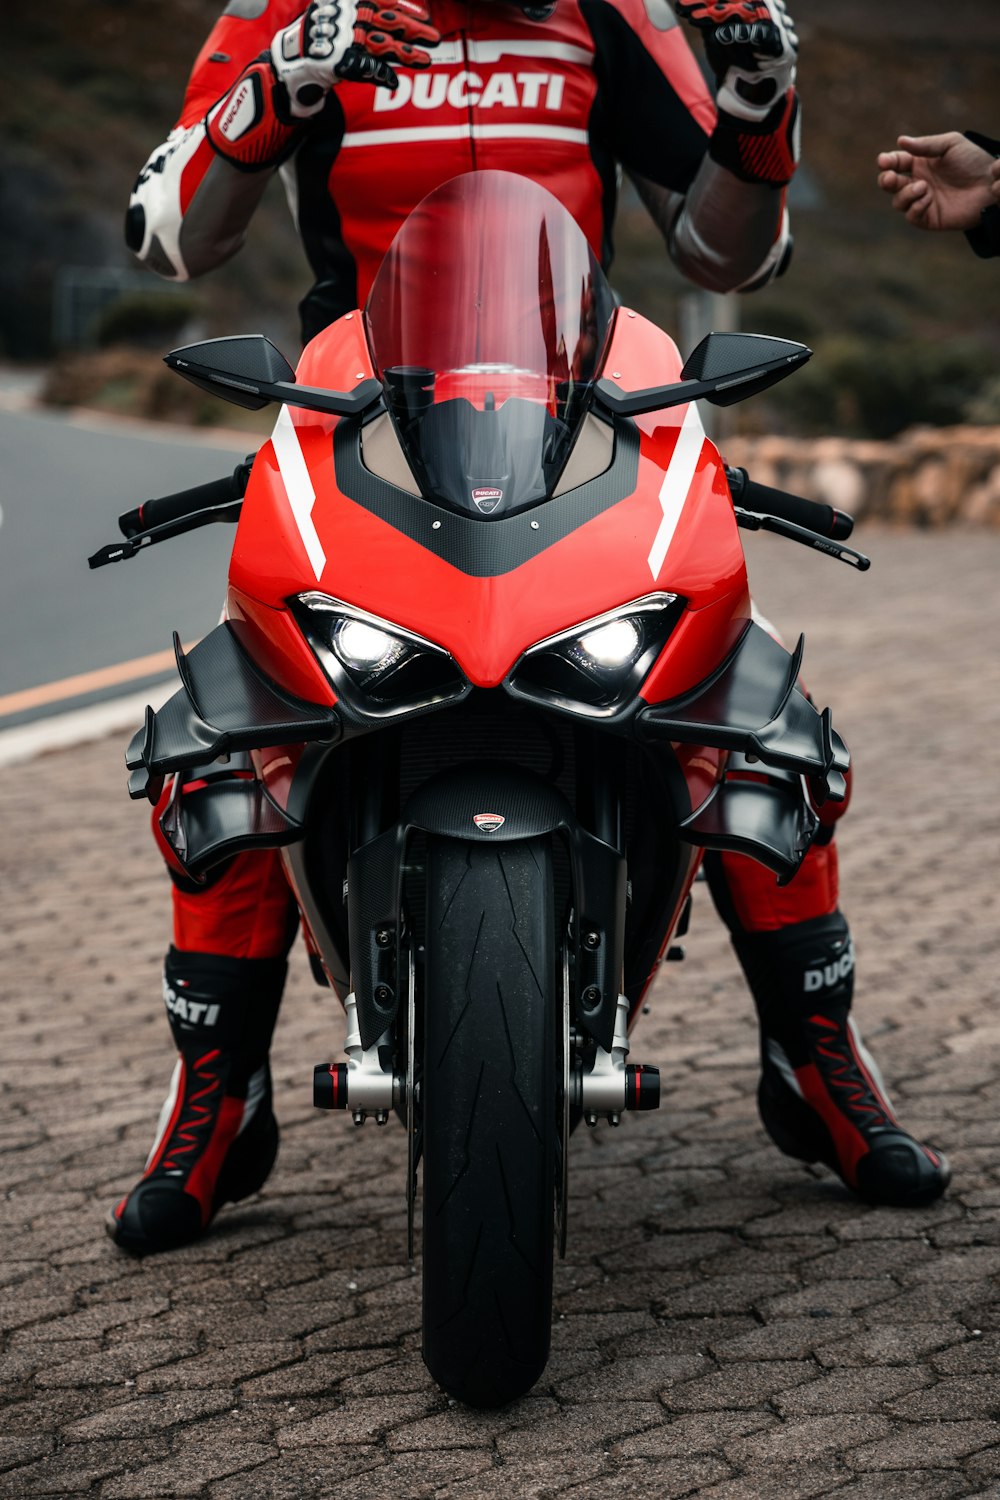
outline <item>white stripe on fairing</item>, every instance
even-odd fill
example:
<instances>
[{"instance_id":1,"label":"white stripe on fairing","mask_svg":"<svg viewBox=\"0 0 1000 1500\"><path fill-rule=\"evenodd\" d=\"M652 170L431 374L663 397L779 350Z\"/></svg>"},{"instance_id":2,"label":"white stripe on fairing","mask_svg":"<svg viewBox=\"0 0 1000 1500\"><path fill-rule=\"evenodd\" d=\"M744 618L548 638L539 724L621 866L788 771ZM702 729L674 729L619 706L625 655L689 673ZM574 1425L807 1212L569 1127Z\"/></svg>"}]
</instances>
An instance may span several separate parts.
<instances>
[{"instance_id":1,"label":"white stripe on fairing","mask_svg":"<svg viewBox=\"0 0 1000 1500\"><path fill-rule=\"evenodd\" d=\"M315 499L315 493L294 424L287 406L282 406L272 436L272 442L291 511L317 580L321 578L327 559L313 522L311 514Z\"/></svg>"},{"instance_id":2,"label":"white stripe on fairing","mask_svg":"<svg viewBox=\"0 0 1000 1500\"><path fill-rule=\"evenodd\" d=\"M147 1170L156 1156L173 1113L177 1098L181 1075L181 1061L179 1057L173 1071L167 1096L161 1109L157 1124L154 1142L147 1158L144 1170Z\"/></svg>"},{"instance_id":3,"label":"white stripe on fairing","mask_svg":"<svg viewBox=\"0 0 1000 1500\"><path fill-rule=\"evenodd\" d=\"M648 563L654 581L658 577L684 507L703 446L705 434L696 405L693 401L689 406L659 492L659 500L663 515L648 558Z\"/></svg>"},{"instance_id":4,"label":"white stripe on fairing","mask_svg":"<svg viewBox=\"0 0 1000 1500\"><path fill-rule=\"evenodd\" d=\"M566 127L531 125L464 125L452 126L374 129L349 132L343 138L340 145L345 148L384 144L451 141L465 139L484 140L521 139L538 139L587 144L589 139L587 132Z\"/></svg>"}]
</instances>

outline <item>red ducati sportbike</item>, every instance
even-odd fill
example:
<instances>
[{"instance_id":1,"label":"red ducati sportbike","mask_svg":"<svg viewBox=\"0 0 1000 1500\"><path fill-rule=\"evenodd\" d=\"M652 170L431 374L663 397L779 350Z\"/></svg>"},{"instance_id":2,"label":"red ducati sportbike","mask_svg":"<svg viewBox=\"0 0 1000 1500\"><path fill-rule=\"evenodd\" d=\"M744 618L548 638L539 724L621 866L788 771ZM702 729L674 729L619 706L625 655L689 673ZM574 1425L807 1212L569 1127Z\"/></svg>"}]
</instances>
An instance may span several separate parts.
<instances>
[{"instance_id":1,"label":"red ducati sportbike","mask_svg":"<svg viewBox=\"0 0 1000 1500\"><path fill-rule=\"evenodd\" d=\"M179 770L160 827L192 878L239 850L281 846L318 981L334 990L346 1012L345 1058L315 1068L316 1105L405 1125L411 1255L418 1170L422 1165L423 1352L431 1374L450 1393L473 1406L500 1406L533 1386L549 1354L553 1253L565 1249L569 1134L575 1125L659 1105L657 1068L629 1062L629 1027L685 916L703 849L741 850L790 880L817 830L816 806L844 796L848 753L830 721L797 687L802 645L791 655L752 620L739 526L771 529L864 568L868 561L843 545L850 519L729 472L701 427L696 397L726 405L782 379L810 356L802 345L755 335L710 334L683 366L671 338L616 301L580 228L544 189L508 173L482 172L451 180L414 209L387 254L364 310L348 314L309 343L295 372L263 337L217 339L178 350L166 362L196 384L249 408L282 403L272 438L228 480L145 504L120 519L125 540L94 555L95 567L208 521L237 519L225 620L186 655L176 646L182 688L138 731L127 753L131 795L158 800L166 778Z\"/></svg>"}]
</instances>

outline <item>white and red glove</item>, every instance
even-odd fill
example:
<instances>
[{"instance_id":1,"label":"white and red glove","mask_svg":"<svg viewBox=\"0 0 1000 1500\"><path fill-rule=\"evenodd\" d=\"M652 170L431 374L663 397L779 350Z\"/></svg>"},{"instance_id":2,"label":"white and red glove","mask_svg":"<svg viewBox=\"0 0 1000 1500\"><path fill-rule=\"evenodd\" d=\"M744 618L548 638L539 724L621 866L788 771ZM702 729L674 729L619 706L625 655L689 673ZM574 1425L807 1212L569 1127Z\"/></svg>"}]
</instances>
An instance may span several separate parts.
<instances>
[{"instance_id":1,"label":"white and red glove","mask_svg":"<svg viewBox=\"0 0 1000 1500\"><path fill-rule=\"evenodd\" d=\"M274 35L270 50L251 62L235 85L208 111L204 126L214 151L239 169L252 172L274 167L292 147L299 127L322 111L329 93L340 81L365 82L395 90L399 83L392 64L418 69L429 67L430 54L414 43L435 46L441 34L430 24L427 9L416 0L316 0L291 24Z\"/></svg>"},{"instance_id":2,"label":"white and red glove","mask_svg":"<svg viewBox=\"0 0 1000 1500\"><path fill-rule=\"evenodd\" d=\"M799 110L795 90L798 38L783 0L675 0L677 12L704 35L707 58L716 75L719 118L710 146L710 157L745 181L783 187L792 179L799 157Z\"/></svg>"},{"instance_id":3,"label":"white and red glove","mask_svg":"<svg viewBox=\"0 0 1000 1500\"><path fill-rule=\"evenodd\" d=\"M798 39L783 0L676 0L676 10L705 36L706 54L718 81L717 107L728 115L758 124L795 83Z\"/></svg>"},{"instance_id":4,"label":"white and red glove","mask_svg":"<svg viewBox=\"0 0 1000 1500\"><path fill-rule=\"evenodd\" d=\"M289 113L296 119L307 119L323 109L328 91L340 80L371 83L393 89L399 85L392 63L419 70L430 66L431 56L415 43L435 46L441 37L430 23L428 11L416 0L315 0L297 20L276 34L271 45L271 57L277 78L287 91Z\"/></svg>"}]
</instances>

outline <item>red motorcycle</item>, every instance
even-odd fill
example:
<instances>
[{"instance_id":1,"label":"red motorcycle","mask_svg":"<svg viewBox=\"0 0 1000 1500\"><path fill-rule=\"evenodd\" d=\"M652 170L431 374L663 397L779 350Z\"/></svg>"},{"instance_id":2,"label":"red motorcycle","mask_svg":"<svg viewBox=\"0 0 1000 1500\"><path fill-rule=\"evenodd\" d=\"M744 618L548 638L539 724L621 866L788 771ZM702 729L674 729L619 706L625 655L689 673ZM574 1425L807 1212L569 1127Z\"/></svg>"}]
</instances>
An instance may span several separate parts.
<instances>
[{"instance_id":1,"label":"red motorcycle","mask_svg":"<svg viewBox=\"0 0 1000 1500\"><path fill-rule=\"evenodd\" d=\"M741 850L790 880L814 836L821 802L844 797L848 751L797 685L803 643L791 655L753 621L739 527L768 528L864 568L868 560L844 546L850 518L727 471L704 433L695 398L728 405L789 375L811 352L787 340L712 333L683 365L669 336L617 302L580 228L544 189L508 173L480 172L452 180L418 205L391 245L364 310L348 314L309 343L295 372L263 337L217 339L175 351L166 362L196 384L249 408L283 403L272 438L228 480L145 504L120 519L125 540L95 554L91 566L119 560L196 524L238 518L225 620L186 655L174 638L182 687L131 741L130 794L158 801L166 777L181 769L160 826L192 878L240 849L281 846L317 980L335 991L346 1012L346 1059L315 1068L315 1103L385 1123L394 1111L406 1128L411 1256L418 1166L422 1161L423 1351L430 1373L452 1395L474 1406L500 1406L529 1389L543 1371L549 1349L553 1251L565 1249L569 1134L575 1125L659 1105L657 1068L629 1062L629 1028L674 937L682 933L703 849Z\"/></svg>"}]
</instances>

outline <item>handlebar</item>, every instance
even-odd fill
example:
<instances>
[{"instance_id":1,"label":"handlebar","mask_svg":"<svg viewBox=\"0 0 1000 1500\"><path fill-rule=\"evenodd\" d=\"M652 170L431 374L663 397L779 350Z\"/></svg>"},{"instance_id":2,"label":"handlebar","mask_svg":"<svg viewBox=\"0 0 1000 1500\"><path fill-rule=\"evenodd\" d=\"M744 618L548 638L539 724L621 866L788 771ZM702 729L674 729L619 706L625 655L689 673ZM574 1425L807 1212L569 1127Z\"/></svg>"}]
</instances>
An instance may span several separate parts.
<instances>
[{"instance_id":1,"label":"handlebar","mask_svg":"<svg viewBox=\"0 0 1000 1500\"><path fill-rule=\"evenodd\" d=\"M250 456L227 477L169 495L144 501L140 506L121 515L118 522L124 541L104 546L87 559L89 567L95 569L133 557L142 549L175 536L213 522L234 522L238 519L249 480L254 454Z\"/></svg>"},{"instance_id":2,"label":"handlebar","mask_svg":"<svg viewBox=\"0 0 1000 1500\"><path fill-rule=\"evenodd\" d=\"M131 539L142 533L197 513L231 504L242 499L247 487L253 455L237 466L231 475L224 478L157 498L150 499L119 517L119 528L124 536Z\"/></svg>"},{"instance_id":3,"label":"handlebar","mask_svg":"<svg viewBox=\"0 0 1000 1500\"><path fill-rule=\"evenodd\" d=\"M745 469L727 467L726 472L734 503L759 514L773 516L835 540L844 541L851 535L854 525L853 517L829 505L809 500L781 490L760 484L750 479Z\"/></svg>"}]
</instances>

